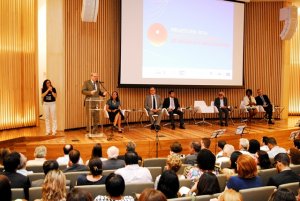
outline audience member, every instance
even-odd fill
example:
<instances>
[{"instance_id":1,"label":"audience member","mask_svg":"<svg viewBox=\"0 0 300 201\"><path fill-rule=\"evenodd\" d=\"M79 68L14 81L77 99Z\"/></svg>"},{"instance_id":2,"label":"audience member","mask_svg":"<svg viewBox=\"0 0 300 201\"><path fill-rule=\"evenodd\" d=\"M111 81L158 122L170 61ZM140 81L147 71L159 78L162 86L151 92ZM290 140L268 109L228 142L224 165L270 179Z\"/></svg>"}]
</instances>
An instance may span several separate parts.
<instances>
[{"instance_id":1,"label":"audience member","mask_svg":"<svg viewBox=\"0 0 300 201\"><path fill-rule=\"evenodd\" d=\"M126 145L126 152L133 152L137 154L138 156L138 160L141 161L142 161L142 156L141 158L135 150L136 149L136 145L133 141L129 141ZM125 155L120 155L119 154L118 159L126 161L125 160Z\"/></svg>"},{"instance_id":2,"label":"audience member","mask_svg":"<svg viewBox=\"0 0 300 201\"><path fill-rule=\"evenodd\" d=\"M260 150L260 151L257 152L257 161L258 169L267 169L272 168L272 165L267 152L265 151Z\"/></svg>"},{"instance_id":3,"label":"audience member","mask_svg":"<svg viewBox=\"0 0 300 201\"><path fill-rule=\"evenodd\" d=\"M276 155L274 159L276 169L277 169L278 174L271 177L270 177L268 182L267 185L271 186L275 186L277 187L282 184L290 183L294 182L298 182L300 181L300 177L294 172L290 169L289 164L290 166L290 160L289 156L285 153L280 153Z\"/></svg>"},{"instance_id":4,"label":"audience member","mask_svg":"<svg viewBox=\"0 0 300 201\"><path fill-rule=\"evenodd\" d=\"M71 190L67 195L66 201L93 201L93 197L92 196L88 191L81 189L75 189L75 188Z\"/></svg>"},{"instance_id":5,"label":"audience member","mask_svg":"<svg viewBox=\"0 0 300 201\"><path fill-rule=\"evenodd\" d=\"M230 159L230 168L225 168L221 170L222 173L226 175L227 179L228 179L232 176L237 173L237 167L236 162L239 156L243 154L242 153L238 151L235 151L231 154Z\"/></svg>"},{"instance_id":6,"label":"audience member","mask_svg":"<svg viewBox=\"0 0 300 201\"><path fill-rule=\"evenodd\" d=\"M39 201L65 201L66 199L66 178L62 171L60 170L52 170L46 175L42 188L42 199Z\"/></svg>"},{"instance_id":7,"label":"audience member","mask_svg":"<svg viewBox=\"0 0 300 201\"><path fill-rule=\"evenodd\" d=\"M252 156L252 154L250 154L248 150L249 148L249 140L245 138L240 138L239 143L240 152L243 154L251 155Z\"/></svg>"},{"instance_id":8,"label":"audience member","mask_svg":"<svg viewBox=\"0 0 300 201\"><path fill-rule=\"evenodd\" d=\"M10 150L9 148L1 148L0 151L0 168L4 168L3 162L5 157L12 152Z\"/></svg>"},{"instance_id":9,"label":"audience member","mask_svg":"<svg viewBox=\"0 0 300 201\"><path fill-rule=\"evenodd\" d=\"M300 139L296 139L295 138L294 143L295 148L300 149Z\"/></svg>"},{"instance_id":10,"label":"audience member","mask_svg":"<svg viewBox=\"0 0 300 201\"><path fill-rule=\"evenodd\" d=\"M176 198L178 197L179 185L179 181L178 177L174 171L170 170L165 170L162 174L160 178L158 183L157 190L161 191L166 197L167 199Z\"/></svg>"},{"instance_id":11,"label":"audience member","mask_svg":"<svg viewBox=\"0 0 300 201\"><path fill-rule=\"evenodd\" d=\"M269 151L269 147L267 146L268 142L268 138L269 139L267 136L263 136L262 139L260 150L268 152Z\"/></svg>"},{"instance_id":12,"label":"audience member","mask_svg":"<svg viewBox=\"0 0 300 201\"><path fill-rule=\"evenodd\" d=\"M174 154L179 156L181 158L185 158L185 157L182 153L181 155L182 150L182 146L181 143L180 143L176 141L177 142L172 143L170 146L170 155Z\"/></svg>"},{"instance_id":13,"label":"audience member","mask_svg":"<svg viewBox=\"0 0 300 201\"><path fill-rule=\"evenodd\" d=\"M216 155L216 158L219 158L223 156L223 151L225 144L226 146L226 141L222 140L220 140L217 142L218 150L219 151Z\"/></svg>"},{"instance_id":14,"label":"audience member","mask_svg":"<svg viewBox=\"0 0 300 201\"><path fill-rule=\"evenodd\" d=\"M26 170L26 164L27 160L26 156L21 153L19 153L20 155L20 163L17 170L17 173L21 174L25 176L29 175L27 174L32 174L33 172L34 171L30 171Z\"/></svg>"},{"instance_id":15,"label":"audience member","mask_svg":"<svg viewBox=\"0 0 300 201\"><path fill-rule=\"evenodd\" d=\"M279 153L286 153L286 150L283 148L278 146L276 141L275 138L271 137L267 139L269 140L268 141L267 145L270 151L268 151L269 158L273 158Z\"/></svg>"},{"instance_id":16,"label":"audience member","mask_svg":"<svg viewBox=\"0 0 300 201\"><path fill-rule=\"evenodd\" d=\"M11 187L12 188L23 188L24 190L25 198L27 199L29 198L29 194L28 190L30 187L30 182L28 177L23 175L16 172L18 167L20 163L20 154L16 152L11 152L11 153L7 155L4 159L4 169L5 171L0 174L6 175L8 179L9 179Z\"/></svg>"},{"instance_id":17,"label":"audience member","mask_svg":"<svg viewBox=\"0 0 300 201\"><path fill-rule=\"evenodd\" d=\"M218 198L218 201L243 201L242 195L240 193L235 191L236 190L230 189L225 190L222 194L221 192L221 194Z\"/></svg>"},{"instance_id":18,"label":"audience member","mask_svg":"<svg viewBox=\"0 0 300 201\"><path fill-rule=\"evenodd\" d=\"M249 139L249 146L248 150L250 154L254 157L256 157L257 150L258 152L260 149L260 145L259 141L255 139L251 139L250 141Z\"/></svg>"},{"instance_id":19,"label":"audience member","mask_svg":"<svg viewBox=\"0 0 300 201\"><path fill-rule=\"evenodd\" d=\"M117 158L119 154L119 149L117 147L113 146L112 146L107 149L108 160L104 161L103 161L102 165L102 169L105 170L118 169L124 167L125 167L125 162L122 160L117 159Z\"/></svg>"},{"instance_id":20,"label":"audience member","mask_svg":"<svg viewBox=\"0 0 300 201\"><path fill-rule=\"evenodd\" d=\"M166 197L161 191L150 188L146 188L141 194L138 200L139 201L167 201L167 198Z\"/></svg>"},{"instance_id":21,"label":"audience member","mask_svg":"<svg viewBox=\"0 0 300 201\"><path fill-rule=\"evenodd\" d=\"M80 156L80 152L78 150L74 149L70 151L69 156L69 161L68 168L63 171L66 172L70 172L83 171L87 171L89 170L87 166L84 165L80 165L79 162Z\"/></svg>"},{"instance_id":22,"label":"audience member","mask_svg":"<svg viewBox=\"0 0 300 201\"><path fill-rule=\"evenodd\" d=\"M211 142L210 138L202 138L200 143L201 145L201 149L209 149Z\"/></svg>"},{"instance_id":23,"label":"audience member","mask_svg":"<svg viewBox=\"0 0 300 201\"><path fill-rule=\"evenodd\" d=\"M216 193L220 193L220 188L217 176L211 172L204 172L201 176L198 182L195 183L190 192L190 193L195 192L198 194L196 195L211 195Z\"/></svg>"},{"instance_id":24,"label":"audience member","mask_svg":"<svg viewBox=\"0 0 300 201\"><path fill-rule=\"evenodd\" d=\"M201 146L199 142L195 141L194 141L190 143L189 149L189 153L185 158L185 162L183 163L188 164L195 165L197 162L197 156L200 150L201 150Z\"/></svg>"},{"instance_id":25,"label":"audience member","mask_svg":"<svg viewBox=\"0 0 300 201\"><path fill-rule=\"evenodd\" d=\"M102 151L102 147L100 143L96 143L93 148L92 151L90 159L91 158L96 158L94 157L101 159L101 161L104 161L108 159L104 158L103 159ZM89 161L88 159L86 162L86 165L88 165Z\"/></svg>"},{"instance_id":26,"label":"audience member","mask_svg":"<svg viewBox=\"0 0 300 201\"><path fill-rule=\"evenodd\" d=\"M35 148L34 155L35 159L33 160L28 160L26 164L28 166L42 166L44 162L45 160L46 162L47 149L46 147L42 145L43 146L39 146Z\"/></svg>"},{"instance_id":27,"label":"audience member","mask_svg":"<svg viewBox=\"0 0 300 201\"><path fill-rule=\"evenodd\" d=\"M260 177L257 176L257 166L255 160L251 156L244 154L243 154L238 157L237 162L237 170L238 176L231 176L228 181L227 184L227 188L229 189L233 189L237 191L244 189L252 188L256 187L260 187L262 186L262 182L260 178Z\"/></svg>"},{"instance_id":28,"label":"audience member","mask_svg":"<svg viewBox=\"0 0 300 201\"><path fill-rule=\"evenodd\" d=\"M182 163L182 162L179 156L177 155L169 155L166 162L166 170L173 170L177 175L179 180L184 179L185 179L185 176L181 175L182 174L177 174L177 173L181 167ZM158 177L157 175L154 185L155 189L157 189L157 187L159 180L161 176L160 174Z\"/></svg>"},{"instance_id":29,"label":"audience member","mask_svg":"<svg viewBox=\"0 0 300 201\"><path fill-rule=\"evenodd\" d=\"M291 158L291 163L295 165L299 165L300 163L300 150L299 150L296 148L292 148L289 150L290 160Z\"/></svg>"},{"instance_id":30,"label":"audience member","mask_svg":"<svg viewBox=\"0 0 300 201\"><path fill-rule=\"evenodd\" d=\"M107 178L105 183L107 194L108 192L109 196L98 195L94 200L95 201L110 201L114 200L123 201L134 201L134 198L130 196L122 196L123 193L125 189L125 184L124 180L122 176L117 174L111 173Z\"/></svg>"},{"instance_id":31,"label":"audience member","mask_svg":"<svg viewBox=\"0 0 300 201\"><path fill-rule=\"evenodd\" d=\"M77 181L77 185L96 185L105 184L106 178L106 176L102 176L102 161L98 158L93 158L89 161L89 165L90 174L86 175L87 174L80 175L78 176Z\"/></svg>"},{"instance_id":32,"label":"audience member","mask_svg":"<svg viewBox=\"0 0 300 201\"><path fill-rule=\"evenodd\" d=\"M280 188L282 189L279 189L273 192L273 193L268 200L269 201L296 201L296 198L293 192L285 188Z\"/></svg>"},{"instance_id":33,"label":"audience member","mask_svg":"<svg viewBox=\"0 0 300 201\"><path fill-rule=\"evenodd\" d=\"M247 111L249 112L249 122L251 122L252 118L257 114L258 110L256 105L256 101L254 97L252 95L252 91L251 89L247 89L246 92L246 97L245 95L243 101Z\"/></svg>"},{"instance_id":34,"label":"audience member","mask_svg":"<svg viewBox=\"0 0 300 201\"><path fill-rule=\"evenodd\" d=\"M64 156L60 157L56 159L59 165L68 165L69 161L69 153L72 149L73 151L73 146L70 144L66 144L63 148ZM83 164L83 161L81 157L78 163L80 164Z\"/></svg>"},{"instance_id":35,"label":"audience member","mask_svg":"<svg viewBox=\"0 0 300 201\"><path fill-rule=\"evenodd\" d=\"M0 175L0 190L1 200L4 201L11 201L12 199L12 193L9 179L5 176L4 175Z\"/></svg>"},{"instance_id":36,"label":"audience member","mask_svg":"<svg viewBox=\"0 0 300 201\"><path fill-rule=\"evenodd\" d=\"M125 155L125 162L126 166L115 171L115 173L120 175L123 177L126 184L131 183L151 182L152 182L152 177L150 172L147 168L143 167L140 167L138 164L138 157L136 153L132 152L127 152Z\"/></svg>"},{"instance_id":37,"label":"audience member","mask_svg":"<svg viewBox=\"0 0 300 201\"><path fill-rule=\"evenodd\" d=\"M228 144L226 144L223 149L223 152L222 157L217 158L216 160L216 164L219 164L221 167L222 163L226 162L230 162L230 157L231 155L235 150L233 146L234 145Z\"/></svg>"},{"instance_id":38,"label":"audience member","mask_svg":"<svg viewBox=\"0 0 300 201\"><path fill-rule=\"evenodd\" d=\"M54 160L48 160L44 162L43 166L43 170L45 175L52 170L58 170L59 168L58 162ZM40 179L38 180L32 181L32 182L31 186L34 187L39 187L43 185L44 181L44 179Z\"/></svg>"}]
</instances>

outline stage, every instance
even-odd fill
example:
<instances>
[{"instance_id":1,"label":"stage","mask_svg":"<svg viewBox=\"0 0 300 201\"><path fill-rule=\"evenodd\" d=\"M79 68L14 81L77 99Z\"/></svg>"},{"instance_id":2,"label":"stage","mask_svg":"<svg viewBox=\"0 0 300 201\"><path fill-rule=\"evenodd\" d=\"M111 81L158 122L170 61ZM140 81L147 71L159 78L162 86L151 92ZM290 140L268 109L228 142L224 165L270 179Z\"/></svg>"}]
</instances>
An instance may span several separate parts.
<instances>
[{"instance_id":1,"label":"stage","mask_svg":"<svg viewBox=\"0 0 300 201\"><path fill-rule=\"evenodd\" d=\"M101 143L104 157L106 157L106 151L109 146L117 146L120 150L120 154L125 153L125 146L128 141L134 141L137 145L137 152L144 158L156 157L156 131L145 128L139 123L132 123L125 127L125 131L121 134L114 132L114 139L108 142L106 135L110 135L111 130L104 126L104 136L97 138L90 138L86 137L85 129L79 129L59 132L54 136L45 136L44 121L40 119L40 127L35 127L7 130L0 132L0 148L8 147L12 150L18 151L25 154L29 159L33 159L34 148L39 145L44 145L48 148L47 159L55 159L63 154L62 148L65 144L69 143L73 144L74 148L79 150L84 161L89 159L92 147L96 143ZM226 129L225 133L217 139L225 140L228 143L234 145L238 150L238 140L241 136L235 134L237 126L243 125L247 126L245 132L244 137L250 139L256 139L260 141L262 136L271 136L275 137L279 145L287 149L293 146L293 141L289 140L289 136L292 131L299 130L299 127L295 127L296 122L300 119L299 116L292 116L285 120L276 120L274 125L268 125L265 120L256 119L255 122L247 125L240 122L239 119L234 119L234 126L231 121L228 127L220 127L216 119L207 120L213 125L195 125L192 120L186 120L186 129L181 129L171 130L170 126L163 127L158 133L159 142L158 145L158 157L166 157L169 152L169 146L175 141L179 141L182 145L184 154L188 153L189 143L194 140L199 140L204 137L210 137L213 131L220 129ZM210 150L215 152L215 144L216 140L212 139ZM162 121L162 124L167 123Z\"/></svg>"}]
</instances>

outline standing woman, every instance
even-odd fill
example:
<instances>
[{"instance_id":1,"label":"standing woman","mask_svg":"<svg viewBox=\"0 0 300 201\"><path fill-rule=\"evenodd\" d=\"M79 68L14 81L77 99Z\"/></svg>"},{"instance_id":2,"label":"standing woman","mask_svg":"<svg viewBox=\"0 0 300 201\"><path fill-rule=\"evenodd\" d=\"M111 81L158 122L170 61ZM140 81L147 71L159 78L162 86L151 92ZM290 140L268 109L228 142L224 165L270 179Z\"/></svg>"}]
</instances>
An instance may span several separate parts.
<instances>
[{"instance_id":1,"label":"standing woman","mask_svg":"<svg viewBox=\"0 0 300 201\"><path fill-rule=\"evenodd\" d=\"M43 83L42 93L43 103L44 112L45 116L46 130L46 135L49 135L51 131L50 124L50 119L51 117L52 125L52 135L55 135L56 133L57 128L56 109L56 103L55 103L57 95L56 90L52 85L50 80L46 79Z\"/></svg>"},{"instance_id":2,"label":"standing woman","mask_svg":"<svg viewBox=\"0 0 300 201\"><path fill-rule=\"evenodd\" d=\"M118 132L121 133L122 133L121 122L124 118L124 117L121 111L121 106L117 90L112 93L112 95L108 101L107 100L106 106L106 110L108 111L110 122L114 122L113 123L114 128L118 129ZM119 126L116 126L117 125Z\"/></svg>"}]
</instances>

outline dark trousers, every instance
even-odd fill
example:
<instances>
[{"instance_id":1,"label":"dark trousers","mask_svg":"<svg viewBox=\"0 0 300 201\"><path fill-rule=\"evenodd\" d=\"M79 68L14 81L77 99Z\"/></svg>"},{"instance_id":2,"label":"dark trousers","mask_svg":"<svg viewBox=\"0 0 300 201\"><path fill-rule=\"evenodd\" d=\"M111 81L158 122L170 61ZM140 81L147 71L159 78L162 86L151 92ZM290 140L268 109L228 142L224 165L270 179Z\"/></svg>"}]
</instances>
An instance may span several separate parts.
<instances>
[{"instance_id":1,"label":"dark trousers","mask_svg":"<svg viewBox=\"0 0 300 201\"><path fill-rule=\"evenodd\" d=\"M221 124L223 123L223 112L225 115L225 123L228 124L228 122L229 110L226 108L218 108L219 114L220 125Z\"/></svg>"},{"instance_id":2,"label":"dark trousers","mask_svg":"<svg viewBox=\"0 0 300 201\"><path fill-rule=\"evenodd\" d=\"M273 112L273 107L270 103L267 107L264 107L264 109L266 112L266 113L268 116L269 121L271 121Z\"/></svg>"},{"instance_id":3,"label":"dark trousers","mask_svg":"<svg viewBox=\"0 0 300 201\"><path fill-rule=\"evenodd\" d=\"M169 119L170 119L172 125L174 125L174 114L180 115L179 116L180 125L182 125L184 124L183 116L183 112L179 110L174 110L172 111L168 111L169 115Z\"/></svg>"}]
</instances>

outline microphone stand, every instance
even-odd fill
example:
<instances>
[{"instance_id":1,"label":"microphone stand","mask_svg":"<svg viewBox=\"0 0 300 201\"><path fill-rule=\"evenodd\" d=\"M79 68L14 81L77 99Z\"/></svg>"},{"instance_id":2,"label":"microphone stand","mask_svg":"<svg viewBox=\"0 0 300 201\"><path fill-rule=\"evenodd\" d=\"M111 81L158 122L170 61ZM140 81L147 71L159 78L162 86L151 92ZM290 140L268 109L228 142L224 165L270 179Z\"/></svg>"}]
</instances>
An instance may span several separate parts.
<instances>
[{"instance_id":1,"label":"microphone stand","mask_svg":"<svg viewBox=\"0 0 300 201\"><path fill-rule=\"evenodd\" d=\"M156 148L156 158L158 158L158 152L159 138L158 131L159 133L159 127L156 125L154 125L155 130L156 134L156 138L155 142Z\"/></svg>"}]
</instances>

